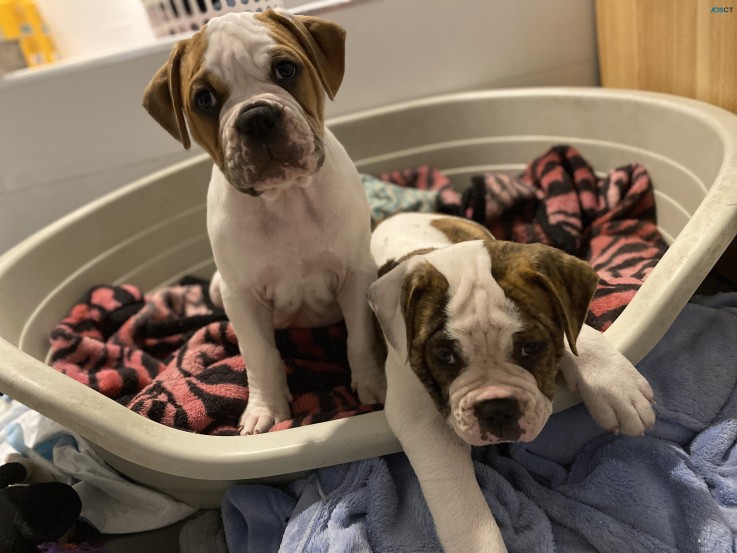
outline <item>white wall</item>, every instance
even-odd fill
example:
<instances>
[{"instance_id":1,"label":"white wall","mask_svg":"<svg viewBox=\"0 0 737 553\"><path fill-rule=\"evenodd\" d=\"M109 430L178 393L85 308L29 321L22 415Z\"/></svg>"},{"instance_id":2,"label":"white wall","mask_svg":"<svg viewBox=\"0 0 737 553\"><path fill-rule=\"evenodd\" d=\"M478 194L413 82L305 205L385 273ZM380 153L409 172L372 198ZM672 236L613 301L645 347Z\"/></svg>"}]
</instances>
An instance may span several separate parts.
<instances>
[{"instance_id":1,"label":"white wall","mask_svg":"<svg viewBox=\"0 0 737 553\"><path fill-rule=\"evenodd\" d=\"M364 0L327 15L348 30L347 69L344 84L327 114L336 115L392 102L445 92L493 87L555 85L597 85L593 0L455 0ZM192 154L185 151L149 118L140 105L141 94L148 80L168 56L169 44L158 44L115 56L52 68L0 80L0 253L44 225L92 199L138 177ZM287 0L288 7L298 2Z\"/></svg>"}]
</instances>

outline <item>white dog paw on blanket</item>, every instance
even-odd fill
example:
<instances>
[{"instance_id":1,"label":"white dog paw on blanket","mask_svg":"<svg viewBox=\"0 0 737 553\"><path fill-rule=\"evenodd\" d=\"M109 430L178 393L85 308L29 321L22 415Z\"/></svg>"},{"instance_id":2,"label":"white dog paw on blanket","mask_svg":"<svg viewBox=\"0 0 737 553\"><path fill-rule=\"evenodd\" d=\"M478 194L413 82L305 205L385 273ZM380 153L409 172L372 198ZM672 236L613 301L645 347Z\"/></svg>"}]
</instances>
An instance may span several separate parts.
<instances>
[{"instance_id":1,"label":"white dog paw on blanket","mask_svg":"<svg viewBox=\"0 0 737 553\"><path fill-rule=\"evenodd\" d=\"M654 396L649 383L623 355L611 346L603 334L584 324L578 341L584 340L588 346L584 349L579 348L578 356L564 355L560 369L570 390L580 395L593 419L603 428L612 432L635 436L641 435L655 424L655 414L652 407Z\"/></svg>"}]
</instances>

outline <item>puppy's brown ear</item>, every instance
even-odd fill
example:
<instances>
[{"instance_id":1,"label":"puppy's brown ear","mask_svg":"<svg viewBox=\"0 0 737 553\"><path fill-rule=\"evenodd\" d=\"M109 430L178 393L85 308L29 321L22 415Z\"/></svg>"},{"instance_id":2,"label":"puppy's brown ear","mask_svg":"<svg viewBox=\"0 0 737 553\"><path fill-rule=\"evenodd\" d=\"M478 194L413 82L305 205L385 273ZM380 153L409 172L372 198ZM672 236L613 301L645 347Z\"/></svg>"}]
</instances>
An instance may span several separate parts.
<instances>
[{"instance_id":1,"label":"puppy's brown ear","mask_svg":"<svg viewBox=\"0 0 737 553\"><path fill-rule=\"evenodd\" d=\"M345 41L346 33L344 29L335 23L319 18L310 16L294 15L282 10L267 10L264 15L279 23L291 31L300 43L318 72L323 86L329 98L333 100L342 82L345 68Z\"/></svg>"},{"instance_id":2,"label":"puppy's brown ear","mask_svg":"<svg viewBox=\"0 0 737 553\"><path fill-rule=\"evenodd\" d=\"M160 68L145 89L142 105L154 119L177 140L182 143L185 149L189 149L191 144L184 116L181 89L180 69L182 56L186 46L186 41L180 41L173 48L168 62Z\"/></svg>"},{"instance_id":3,"label":"puppy's brown ear","mask_svg":"<svg viewBox=\"0 0 737 553\"><path fill-rule=\"evenodd\" d=\"M369 303L376 314L387 342L396 350L400 351L402 337L406 338L405 349L409 358L422 350L421 346L442 323L446 315L445 310L449 285L446 277L429 262L419 257L415 257L401 263L376 281L370 288L368 293Z\"/></svg>"},{"instance_id":4,"label":"puppy's brown ear","mask_svg":"<svg viewBox=\"0 0 737 553\"><path fill-rule=\"evenodd\" d=\"M572 352L577 356L576 340L585 321L590 302L596 289L599 278L594 269L587 263L552 247L538 244L533 263L534 272L530 278L535 281L549 292L559 319Z\"/></svg>"},{"instance_id":5,"label":"puppy's brown ear","mask_svg":"<svg viewBox=\"0 0 737 553\"><path fill-rule=\"evenodd\" d=\"M405 324L408 353L411 357L427 340L436 329L442 325L446 316L445 310L449 285L446 277L433 265L427 261L420 261L406 276L401 290L400 305Z\"/></svg>"}]
</instances>

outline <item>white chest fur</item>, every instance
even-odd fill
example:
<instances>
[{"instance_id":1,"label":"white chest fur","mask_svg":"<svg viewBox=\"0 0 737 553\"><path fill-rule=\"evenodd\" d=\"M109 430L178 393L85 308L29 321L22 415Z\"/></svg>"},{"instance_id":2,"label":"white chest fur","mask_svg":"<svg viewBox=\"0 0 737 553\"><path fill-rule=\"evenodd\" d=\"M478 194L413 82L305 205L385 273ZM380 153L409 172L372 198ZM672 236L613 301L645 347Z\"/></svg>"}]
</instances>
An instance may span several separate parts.
<instances>
[{"instance_id":1,"label":"white chest fur","mask_svg":"<svg viewBox=\"0 0 737 553\"><path fill-rule=\"evenodd\" d=\"M325 144L327 152L325 165L316 175L286 183L255 198L235 190L215 166L208 194L208 229L216 264L222 276L224 285L233 289L236 294L250 294L263 304L273 308L275 327L312 327L335 323L341 319L341 312L336 301L337 294L351 271L365 267L370 271L373 261L365 258L369 240L369 208L360 180L339 143L326 131Z\"/></svg>"},{"instance_id":2,"label":"white chest fur","mask_svg":"<svg viewBox=\"0 0 737 553\"><path fill-rule=\"evenodd\" d=\"M273 307L274 319L273 323L275 328L299 327L306 328L336 323L343 317L336 300L339 286L345 279L346 269L341 260L333 254L327 253L321 257L317 256L300 262L265 265L253 275L253 280L249 285L250 291L263 303Z\"/></svg>"}]
</instances>

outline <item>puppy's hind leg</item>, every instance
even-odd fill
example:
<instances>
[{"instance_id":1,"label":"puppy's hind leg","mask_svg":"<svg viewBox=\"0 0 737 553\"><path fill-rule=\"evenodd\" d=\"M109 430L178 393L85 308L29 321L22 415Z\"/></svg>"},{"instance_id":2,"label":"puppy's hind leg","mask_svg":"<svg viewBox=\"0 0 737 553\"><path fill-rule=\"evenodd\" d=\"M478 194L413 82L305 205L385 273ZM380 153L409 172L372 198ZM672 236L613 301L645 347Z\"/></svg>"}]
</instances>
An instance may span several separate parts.
<instances>
[{"instance_id":1,"label":"puppy's hind leg","mask_svg":"<svg viewBox=\"0 0 737 553\"><path fill-rule=\"evenodd\" d=\"M209 293L210 299L213 305L217 307L222 308L224 304L223 303L221 288L221 277L219 271L215 271L211 280L209 288Z\"/></svg>"},{"instance_id":2,"label":"puppy's hind leg","mask_svg":"<svg viewBox=\"0 0 737 553\"><path fill-rule=\"evenodd\" d=\"M363 404L384 403L386 392L386 380L382 366L381 351L377 339L373 316L367 297L368 289L375 279L376 273L375 267L371 266L365 272L353 272L348 275L337 298L345 321L348 333L347 342L347 353L351 371L353 389L357 391L360 400Z\"/></svg>"}]
</instances>

